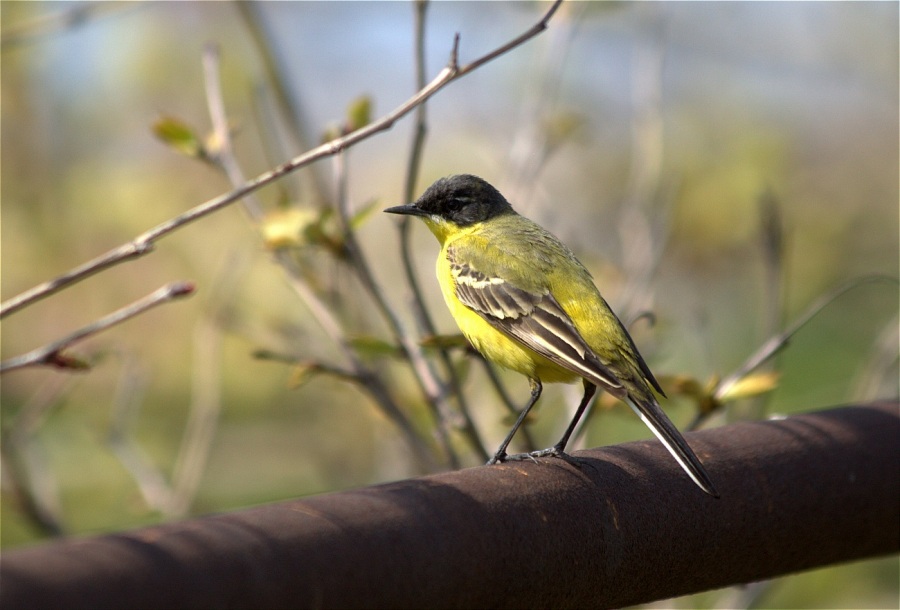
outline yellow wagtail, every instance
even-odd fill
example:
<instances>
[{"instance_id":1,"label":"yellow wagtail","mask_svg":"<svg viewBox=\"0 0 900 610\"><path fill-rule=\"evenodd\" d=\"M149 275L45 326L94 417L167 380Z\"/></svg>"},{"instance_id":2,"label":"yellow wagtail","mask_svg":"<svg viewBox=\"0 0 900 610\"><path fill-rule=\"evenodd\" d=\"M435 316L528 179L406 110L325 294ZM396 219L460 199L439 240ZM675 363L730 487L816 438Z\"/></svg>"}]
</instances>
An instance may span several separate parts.
<instances>
[{"instance_id":1,"label":"yellow wagtail","mask_svg":"<svg viewBox=\"0 0 900 610\"><path fill-rule=\"evenodd\" d=\"M542 227L516 213L506 199L486 181L473 175L455 175L435 181L414 203L388 208L384 212L420 216L442 246L437 262L437 275L447 306L465 337L487 360L527 376L531 386L531 398L489 464L532 457L560 456L598 386L627 403L650 428L694 482L709 495L719 496L698 458L658 404L652 389L665 395L637 349L630 336L597 289L590 274L565 245ZM585 392L574 417L559 442L549 449L511 456L506 453L507 446L542 393L542 382L572 382L582 378Z\"/></svg>"}]
</instances>

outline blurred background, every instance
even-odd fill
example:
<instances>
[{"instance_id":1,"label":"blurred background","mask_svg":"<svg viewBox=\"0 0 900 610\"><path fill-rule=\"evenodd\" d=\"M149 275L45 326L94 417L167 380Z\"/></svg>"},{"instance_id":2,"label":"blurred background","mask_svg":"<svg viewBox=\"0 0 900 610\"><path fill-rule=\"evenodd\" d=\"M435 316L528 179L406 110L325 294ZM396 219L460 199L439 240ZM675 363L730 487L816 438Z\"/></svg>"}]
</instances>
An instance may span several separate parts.
<instances>
[{"instance_id":1,"label":"blurred background","mask_svg":"<svg viewBox=\"0 0 900 610\"><path fill-rule=\"evenodd\" d=\"M733 372L773 334L792 325L835 288L873 274L898 276L898 5L894 3L625 3L566 3L543 34L441 90L427 105L427 134L414 196L442 175L474 172L496 185L520 212L549 228L574 249L623 320L651 310L656 322L635 321L632 334L655 373L676 387L703 386ZM91 534L401 478L448 466L443 456L427 468L362 386L327 371L347 364L343 354L273 259L273 248L294 262L299 280L337 319L358 358L383 380L426 446L435 447L435 423L378 307L348 258L333 211L340 177L363 256L391 311L415 340L429 339L412 314L412 293L403 272L396 220L378 210L403 202L415 125L411 115L335 160L326 159L258 192L264 234L236 204L161 239L154 253L104 272L3 320L3 360L48 343L176 279L196 282L197 295L149 311L70 350L94 366L86 373L33 369L5 373L0 388L3 433L2 548L11 548L59 534ZM135 237L143 231L232 188L220 170L196 156L211 131L202 64L204 47L213 42L220 52L222 97L234 132L235 157L250 178L356 123L368 104L373 120L401 104L417 90L414 55L415 7L412 3L6 3L2 6L2 299L7 299ZM706 425L897 395L898 285L865 281L830 301L799 330L758 381L768 391L712 414ZM898 561L890 558L805 573L760 587L666 602L662 607L897 607ZM460 32L460 63L468 62L526 31L548 7L543 3L436 2L425 11L426 80L447 64L455 32ZM509 426L509 417L481 365L458 351L449 353L484 445L492 452ZM422 225L411 225L409 252L438 333L455 334L432 274L438 244ZM580 443L593 447L651 436L627 409L602 403ZM540 448L556 441L580 395L580 387L548 387L530 431ZM681 428L695 418L697 402L674 391L666 409ZM465 438L457 432L450 439L463 467L482 461ZM498 372L516 406L528 397L524 379Z\"/></svg>"}]
</instances>

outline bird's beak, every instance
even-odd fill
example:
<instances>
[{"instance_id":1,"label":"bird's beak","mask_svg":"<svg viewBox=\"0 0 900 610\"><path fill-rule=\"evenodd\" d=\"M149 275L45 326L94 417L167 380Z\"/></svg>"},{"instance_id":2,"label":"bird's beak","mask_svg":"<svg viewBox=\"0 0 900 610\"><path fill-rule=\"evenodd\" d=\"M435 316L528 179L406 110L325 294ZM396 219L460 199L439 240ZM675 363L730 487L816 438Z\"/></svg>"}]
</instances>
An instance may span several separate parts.
<instances>
[{"instance_id":1,"label":"bird's beak","mask_svg":"<svg viewBox=\"0 0 900 610\"><path fill-rule=\"evenodd\" d=\"M405 215L423 216L424 217L431 215L427 212L426 212L412 203L408 204L391 207L383 210L386 213Z\"/></svg>"}]
</instances>

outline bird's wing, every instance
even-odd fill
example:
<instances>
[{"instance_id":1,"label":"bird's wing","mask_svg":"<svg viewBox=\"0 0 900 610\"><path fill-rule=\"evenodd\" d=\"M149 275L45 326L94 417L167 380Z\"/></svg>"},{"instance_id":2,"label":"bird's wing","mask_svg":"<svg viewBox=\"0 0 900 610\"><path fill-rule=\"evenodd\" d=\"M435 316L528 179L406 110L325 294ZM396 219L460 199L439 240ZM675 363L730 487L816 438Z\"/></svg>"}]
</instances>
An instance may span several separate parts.
<instances>
[{"instance_id":1,"label":"bird's wing","mask_svg":"<svg viewBox=\"0 0 900 610\"><path fill-rule=\"evenodd\" d=\"M567 314L548 290L525 289L503 278L485 274L458 258L452 246L447 253L458 299L497 329L561 367L583 377L616 395L625 393L623 385L613 372L601 362L582 337Z\"/></svg>"},{"instance_id":2,"label":"bird's wing","mask_svg":"<svg viewBox=\"0 0 900 610\"><path fill-rule=\"evenodd\" d=\"M506 279L480 271L464 260L451 246L446 252L454 280L457 298L494 327L559 366L581 376L627 402L659 439L693 480L710 495L719 496L701 463L683 437L661 408L649 390L635 392L635 383L630 384L632 391L605 365L586 343L568 315L548 290L533 287L525 288ZM657 385L646 365L640 359L640 368Z\"/></svg>"}]
</instances>

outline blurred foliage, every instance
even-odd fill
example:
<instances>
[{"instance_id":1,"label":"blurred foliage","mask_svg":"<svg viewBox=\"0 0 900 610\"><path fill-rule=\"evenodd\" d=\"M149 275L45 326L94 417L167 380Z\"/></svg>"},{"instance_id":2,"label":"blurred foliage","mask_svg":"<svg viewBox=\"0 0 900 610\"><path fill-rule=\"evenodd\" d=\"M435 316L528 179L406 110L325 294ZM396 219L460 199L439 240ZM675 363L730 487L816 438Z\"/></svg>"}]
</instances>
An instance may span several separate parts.
<instances>
[{"instance_id":1,"label":"blurred foliage","mask_svg":"<svg viewBox=\"0 0 900 610\"><path fill-rule=\"evenodd\" d=\"M898 7L896 3L618 3L569 3L541 38L450 86L428 103L429 130L419 190L439 176L460 172L480 173L509 195L518 209L560 235L593 271L608 300L628 318L651 309L659 323L635 325L634 336L654 370L678 387L667 407L680 427L711 403L714 382L737 368L754 350L829 288L860 274L898 275ZM9 468L29 474L33 494L58 512L68 533L116 531L164 519L111 449L107 437L119 417L126 417L133 449L166 480L175 470L200 370L206 365L220 372L221 410L191 515L411 476L419 471L399 433L360 389L328 366L341 355L271 262L272 251L287 250L372 367L395 384L419 431L435 425L389 335L346 261L346 236L332 206L333 165L324 161L258 193L267 213L258 233L236 205L163 239L151 256L111 269L3 321L3 359L42 345L176 278L197 281L198 297L149 312L86 343L85 353L105 356L88 374L30 370L4 376L0 394L4 430L37 413L15 465L4 459L2 547L18 546L46 536L24 512L11 486ZM345 133L368 122L412 93L412 8L403 3L267 3L259 5L266 42L287 73L281 94L271 83L250 22L229 3L112 4L72 23L42 19L72 8L64 2L3 4L2 91L2 297L8 299L230 188L212 163L196 163L210 144L200 56L204 41L223 42L222 80L229 121L241 125L234 151L250 177L299 152L278 112L280 95L293 95L297 117L310 134ZM787 413L897 394L896 286L865 285L842 296L816 316L770 364L733 389L709 424L770 413ZM353 231L395 308L409 309L392 220L374 211L401 202L412 124L410 119L352 149L345 157ZM897 607L897 560L893 558L804 573L773 584L757 605L780 607ZM428 75L445 63L454 32L461 31L463 60L503 42L532 25L536 8L521 3L437 3L428 11ZM473 417L490 448L503 437L506 413L478 367L468 366L464 350L451 350L468 395L479 397ZM437 248L426 231L413 230L414 262L439 333L455 333L431 273ZM593 446L649 436L624 409L598 410L583 441ZM579 388L548 388L530 429L540 443L557 437ZM204 323L222 333L216 358L202 360ZM722 603L724 592L710 592L665 606L708 607ZM525 400L526 384L515 376L501 375L515 401ZM451 337L425 337L426 352L459 345ZM779 225L780 256L763 242ZM478 462L460 439L453 439L466 465ZM777 212L759 208L763 197L773 197ZM260 349L278 357L253 358Z\"/></svg>"}]
</instances>

